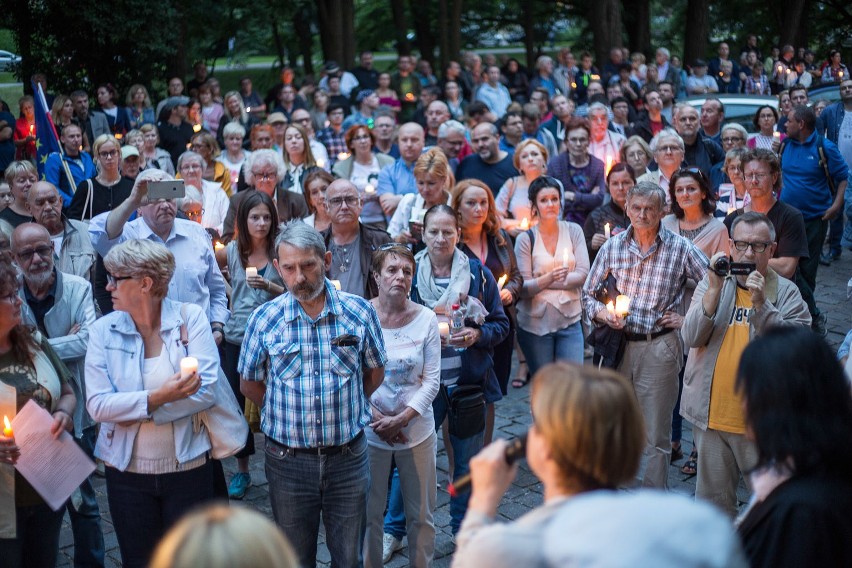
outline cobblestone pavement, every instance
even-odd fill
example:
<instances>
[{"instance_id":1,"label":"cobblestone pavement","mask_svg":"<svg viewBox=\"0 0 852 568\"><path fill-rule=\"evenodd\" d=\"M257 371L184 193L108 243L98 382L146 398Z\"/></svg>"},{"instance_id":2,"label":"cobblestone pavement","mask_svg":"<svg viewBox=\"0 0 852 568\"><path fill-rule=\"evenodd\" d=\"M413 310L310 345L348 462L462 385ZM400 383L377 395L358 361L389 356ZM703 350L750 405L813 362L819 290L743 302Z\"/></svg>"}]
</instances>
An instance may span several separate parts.
<instances>
[{"instance_id":1,"label":"cobblestone pavement","mask_svg":"<svg viewBox=\"0 0 852 568\"><path fill-rule=\"evenodd\" d=\"M847 295L847 282L852 274L852 252L844 249L843 256L830 267L820 266L817 295L818 305L827 315L828 340L836 349L852 324L852 312ZM507 493L498 511L506 519L515 519L542 503L542 486L523 462L518 476ZM447 458L439 440L438 479L441 486L438 493L438 506L435 517L437 535L434 565L438 568L449 566L452 557L453 545L450 537L449 496L446 491ZM515 389L511 389L507 398L496 405L495 436L512 438L527 430L530 420L528 405L529 388ZM266 479L263 468L262 435L256 438L258 453L250 460L253 483L243 503L260 511L271 518ZM103 518L103 528L107 552L107 567L121 566L119 551L109 513L104 479L97 476L95 484ZM684 459L671 466L669 477L671 491L692 496L695 490L695 478L681 473L680 468ZM69 522L66 514L60 539L60 558L58 567L73 566L73 540ZM408 565L407 547L394 556L387 566L393 568ZM321 532L321 545L318 552L318 565L325 566L330 565L330 557ZM692 447L691 427L684 422L684 454L688 455ZM226 476L230 476L235 467L234 459L225 461ZM741 482L739 497L743 503L747 498L747 492Z\"/></svg>"}]
</instances>

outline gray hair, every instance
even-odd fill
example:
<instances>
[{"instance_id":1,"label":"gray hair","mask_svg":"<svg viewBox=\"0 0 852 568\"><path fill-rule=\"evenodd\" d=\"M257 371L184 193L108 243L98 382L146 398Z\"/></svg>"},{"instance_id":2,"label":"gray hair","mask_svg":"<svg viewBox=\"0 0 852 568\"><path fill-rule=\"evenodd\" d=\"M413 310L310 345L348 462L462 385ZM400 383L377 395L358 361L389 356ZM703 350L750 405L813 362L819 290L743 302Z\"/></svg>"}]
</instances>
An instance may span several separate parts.
<instances>
[{"instance_id":1,"label":"gray hair","mask_svg":"<svg viewBox=\"0 0 852 568\"><path fill-rule=\"evenodd\" d=\"M737 123L728 123L723 125L720 131L721 134L726 130L734 130L741 134L746 141L749 135L747 131L741 124Z\"/></svg>"},{"instance_id":2,"label":"gray hair","mask_svg":"<svg viewBox=\"0 0 852 568\"><path fill-rule=\"evenodd\" d=\"M749 149L745 147L738 147L730 150L726 153L724 162L723 169L726 169L729 165L731 160L735 159L740 161L741 165L744 157L749 151Z\"/></svg>"},{"instance_id":3,"label":"gray hair","mask_svg":"<svg viewBox=\"0 0 852 568\"><path fill-rule=\"evenodd\" d=\"M177 209L183 210L184 205L190 203L198 203L203 205L203 197L200 189L186 184L185 189L185 196L176 200Z\"/></svg>"},{"instance_id":4,"label":"gray hair","mask_svg":"<svg viewBox=\"0 0 852 568\"><path fill-rule=\"evenodd\" d=\"M665 47L661 47L657 49L656 53L661 53L665 55L667 59L670 59L671 55L669 50Z\"/></svg>"},{"instance_id":5,"label":"gray hair","mask_svg":"<svg viewBox=\"0 0 852 568\"><path fill-rule=\"evenodd\" d=\"M587 114L590 115L594 112L599 111L603 112L606 115L608 115L608 110L609 110L607 106L600 102L595 102L588 106L588 110Z\"/></svg>"},{"instance_id":6,"label":"gray hair","mask_svg":"<svg viewBox=\"0 0 852 568\"><path fill-rule=\"evenodd\" d=\"M246 129L238 122L229 122L224 126L223 131L223 139L233 135L238 135L242 138L245 138L246 134Z\"/></svg>"},{"instance_id":7,"label":"gray hair","mask_svg":"<svg viewBox=\"0 0 852 568\"><path fill-rule=\"evenodd\" d=\"M442 139L446 138L449 134L453 132L466 136L467 130L465 126L461 123L455 120L449 120L443 123L442 123L438 130L438 139Z\"/></svg>"},{"instance_id":8,"label":"gray hair","mask_svg":"<svg viewBox=\"0 0 852 568\"><path fill-rule=\"evenodd\" d=\"M300 220L296 219L281 225L279 233L276 238L275 243L276 256L281 245L286 244L302 250L308 250L314 252L317 257L322 258L325 256L326 248L324 240L321 234L312 227Z\"/></svg>"},{"instance_id":9,"label":"gray hair","mask_svg":"<svg viewBox=\"0 0 852 568\"><path fill-rule=\"evenodd\" d=\"M112 273L121 272L136 278L150 277L153 281L152 294L156 299L162 299L167 295L169 283L175 271L175 257L165 245L145 239L132 239L117 245L111 249L104 259L104 264L108 272Z\"/></svg>"},{"instance_id":10,"label":"gray hair","mask_svg":"<svg viewBox=\"0 0 852 568\"><path fill-rule=\"evenodd\" d=\"M657 135L652 138L650 145L651 151L655 153L663 140L674 140L683 152L685 148L685 145L682 137L672 128L668 127L661 130Z\"/></svg>"},{"instance_id":11,"label":"gray hair","mask_svg":"<svg viewBox=\"0 0 852 568\"><path fill-rule=\"evenodd\" d=\"M741 223L744 223L751 226L759 224L764 224L769 230L770 238L772 242L775 242L777 234L774 226L771 220L764 214L752 211L749 211L737 216L733 221L730 230L731 239L733 239L733 235L736 227Z\"/></svg>"},{"instance_id":12,"label":"gray hair","mask_svg":"<svg viewBox=\"0 0 852 568\"><path fill-rule=\"evenodd\" d=\"M655 196L657 199L661 210L666 206L666 195L664 190L656 183L649 181L644 181L638 183L628 191L627 200L629 203L633 198L640 197L648 197Z\"/></svg>"},{"instance_id":13,"label":"gray hair","mask_svg":"<svg viewBox=\"0 0 852 568\"><path fill-rule=\"evenodd\" d=\"M177 163L177 170L179 171L184 163L191 161L194 161L199 163L203 170L206 165L204 158L199 154L193 151L189 150L182 153L179 157Z\"/></svg>"},{"instance_id":14,"label":"gray hair","mask_svg":"<svg viewBox=\"0 0 852 568\"><path fill-rule=\"evenodd\" d=\"M254 186L254 180L252 170L255 165L263 166L267 165L271 165L276 168L278 180L283 180L287 172L286 166L280 153L270 149L263 149L252 152L246 159L243 166L244 176L247 184Z\"/></svg>"}]
</instances>

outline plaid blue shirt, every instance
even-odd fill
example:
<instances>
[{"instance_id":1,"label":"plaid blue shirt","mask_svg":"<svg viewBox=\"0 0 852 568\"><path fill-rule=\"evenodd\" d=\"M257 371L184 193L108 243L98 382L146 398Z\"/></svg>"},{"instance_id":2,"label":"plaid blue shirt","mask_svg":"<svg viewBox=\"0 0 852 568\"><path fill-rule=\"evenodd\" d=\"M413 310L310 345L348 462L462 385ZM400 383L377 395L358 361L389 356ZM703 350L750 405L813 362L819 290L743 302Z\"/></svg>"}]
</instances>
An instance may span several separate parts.
<instances>
[{"instance_id":1,"label":"plaid blue shirt","mask_svg":"<svg viewBox=\"0 0 852 568\"><path fill-rule=\"evenodd\" d=\"M345 140L345 130L341 128L339 133L335 132L331 126L319 130L316 135L316 139L326 147L329 157L329 168L331 168L338 159L338 156L342 153L349 153Z\"/></svg>"},{"instance_id":2,"label":"plaid blue shirt","mask_svg":"<svg viewBox=\"0 0 852 568\"><path fill-rule=\"evenodd\" d=\"M326 305L315 320L310 319L293 296L287 293L258 307L249 318L238 366L241 378L247 381L268 381L261 416L261 429L267 436L288 447L309 448L339 445L351 441L371 420L369 400L364 394L362 368L382 368L387 360L382 332L377 314L368 301L358 296L336 291L327 279L325 283ZM331 340L350 333L358 338L357 346L333 346Z\"/></svg>"},{"instance_id":3,"label":"plaid blue shirt","mask_svg":"<svg viewBox=\"0 0 852 568\"><path fill-rule=\"evenodd\" d=\"M692 242L660 226L658 235L654 243L646 253L642 253L633 237L634 231L631 227L606 241L597 254L583 288L583 305L590 320L605 306L591 295L591 291L603 280L608 268L616 279L618 290L630 298L629 314L625 323L625 329L631 333L643 334L654 333L665 329L656 322L668 311L680 312L686 281L689 277L697 282L702 280L708 267L708 259Z\"/></svg>"}]
</instances>

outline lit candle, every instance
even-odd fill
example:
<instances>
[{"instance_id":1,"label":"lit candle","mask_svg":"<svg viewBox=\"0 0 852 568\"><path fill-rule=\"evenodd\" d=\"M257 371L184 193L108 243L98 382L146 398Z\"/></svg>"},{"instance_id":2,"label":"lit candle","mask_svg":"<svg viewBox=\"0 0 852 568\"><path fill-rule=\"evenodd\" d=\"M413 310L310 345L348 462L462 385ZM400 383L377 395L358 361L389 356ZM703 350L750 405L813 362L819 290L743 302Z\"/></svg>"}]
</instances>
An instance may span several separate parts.
<instances>
[{"instance_id":1,"label":"lit candle","mask_svg":"<svg viewBox=\"0 0 852 568\"><path fill-rule=\"evenodd\" d=\"M188 377L194 373L198 371L198 362L197 358L193 357L183 357L180 362L180 367L181 377L184 378Z\"/></svg>"},{"instance_id":2,"label":"lit candle","mask_svg":"<svg viewBox=\"0 0 852 568\"><path fill-rule=\"evenodd\" d=\"M439 322L438 325L439 335L443 337L447 337L449 336L450 328L448 323L446 322Z\"/></svg>"},{"instance_id":3,"label":"lit candle","mask_svg":"<svg viewBox=\"0 0 852 568\"><path fill-rule=\"evenodd\" d=\"M375 193L375 189L371 184L367 184L365 188L365 192L366 194L370 194Z\"/></svg>"},{"instance_id":4,"label":"lit candle","mask_svg":"<svg viewBox=\"0 0 852 568\"><path fill-rule=\"evenodd\" d=\"M202 125L200 124L197 124L193 125L193 131L197 133L198 131L199 133L202 128ZM189 148L189 145L188 146Z\"/></svg>"},{"instance_id":5,"label":"lit candle","mask_svg":"<svg viewBox=\"0 0 852 568\"><path fill-rule=\"evenodd\" d=\"M629 310L630 302L630 298L624 295L620 295L616 297L615 309L615 313L620 317L624 317L628 314Z\"/></svg>"},{"instance_id":6,"label":"lit candle","mask_svg":"<svg viewBox=\"0 0 852 568\"><path fill-rule=\"evenodd\" d=\"M3 432L4 436L10 438L14 435L12 427L9 419L8 416L4 415L4 427Z\"/></svg>"},{"instance_id":7,"label":"lit candle","mask_svg":"<svg viewBox=\"0 0 852 568\"><path fill-rule=\"evenodd\" d=\"M611 235L611 228L609 223L606 223L604 226L605 235L605 239L610 239Z\"/></svg>"},{"instance_id":8,"label":"lit candle","mask_svg":"<svg viewBox=\"0 0 852 568\"><path fill-rule=\"evenodd\" d=\"M777 131L775 131L774 133L773 131L773 136L776 140L780 140L781 133Z\"/></svg>"},{"instance_id":9,"label":"lit candle","mask_svg":"<svg viewBox=\"0 0 852 568\"><path fill-rule=\"evenodd\" d=\"M843 77L843 73L842 71L838 71L838 77L841 78Z\"/></svg>"},{"instance_id":10,"label":"lit candle","mask_svg":"<svg viewBox=\"0 0 852 568\"><path fill-rule=\"evenodd\" d=\"M573 263L575 259L573 253L566 246L563 251L563 259L562 264L563 268L569 268Z\"/></svg>"},{"instance_id":11,"label":"lit candle","mask_svg":"<svg viewBox=\"0 0 852 568\"><path fill-rule=\"evenodd\" d=\"M349 156L349 154L345 152L342 152L338 154L338 160L342 161L347 159Z\"/></svg>"},{"instance_id":12,"label":"lit candle","mask_svg":"<svg viewBox=\"0 0 852 568\"><path fill-rule=\"evenodd\" d=\"M340 291L341 289L341 282L338 280L331 280L331 283L336 290Z\"/></svg>"},{"instance_id":13,"label":"lit candle","mask_svg":"<svg viewBox=\"0 0 852 568\"><path fill-rule=\"evenodd\" d=\"M222 243L218 241L216 241L214 245L214 249L218 251L219 250L221 250L225 248L225 245Z\"/></svg>"},{"instance_id":14,"label":"lit candle","mask_svg":"<svg viewBox=\"0 0 852 568\"><path fill-rule=\"evenodd\" d=\"M317 166L321 168L323 168L325 165L325 160L321 159L317 159L316 162Z\"/></svg>"},{"instance_id":15,"label":"lit candle","mask_svg":"<svg viewBox=\"0 0 852 568\"><path fill-rule=\"evenodd\" d=\"M727 211L727 214L729 214L733 213L736 209L733 207L729 207Z\"/></svg>"},{"instance_id":16,"label":"lit candle","mask_svg":"<svg viewBox=\"0 0 852 568\"><path fill-rule=\"evenodd\" d=\"M249 113L251 112L251 107L249 106L246 107L246 112Z\"/></svg>"},{"instance_id":17,"label":"lit candle","mask_svg":"<svg viewBox=\"0 0 852 568\"><path fill-rule=\"evenodd\" d=\"M606 304L606 308L608 312L609 313L615 315L615 309L614 305L612 301L610 301Z\"/></svg>"},{"instance_id":18,"label":"lit candle","mask_svg":"<svg viewBox=\"0 0 852 568\"><path fill-rule=\"evenodd\" d=\"M115 136L115 137L117 140L121 140L123 137L124 136L120 133L116 133Z\"/></svg>"},{"instance_id":19,"label":"lit candle","mask_svg":"<svg viewBox=\"0 0 852 568\"><path fill-rule=\"evenodd\" d=\"M29 131L30 135L33 135L34 133L34 125L29 125Z\"/></svg>"},{"instance_id":20,"label":"lit candle","mask_svg":"<svg viewBox=\"0 0 852 568\"><path fill-rule=\"evenodd\" d=\"M499 278L497 283L499 289L502 289L508 278L509 277L505 274Z\"/></svg>"},{"instance_id":21,"label":"lit candle","mask_svg":"<svg viewBox=\"0 0 852 568\"><path fill-rule=\"evenodd\" d=\"M524 217L521 222L520 225L520 229L523 230L528 230L529 228L529 222L528 218Z\"/></svg>"},{"instance_id":22,"label":"lit candle","mask_svg":"<svg viewBox=\"0 0 852 568\"><path fill-rule=\"evenodd\" d=\"M605 174L608 175L613 165L613 157L609 155L606 158Z\"/></svg>"},{"instance_id":23,"label":"lit candle","mask_svg":"<svg viewBox=\"0 0 852 568\"><path fill-rule=\"evenodd\" d=\"M245 270L247 278L252 277L256 277L258 276L258 272L257 268L252 266L248 266Z\"/></svg>"},{"instance_id":24,"label":"lit candle","mask_svg":"<svg viewBox=\"0 0 852 568\"><path fill-rule=\"evenodd\" d=\"M756 83L756 88L759 93L761 89L761 86L759 82Z\"/></svg>"},{"instance_id":25,"label":"lit candle","mask_svg":"<svg viewBox=\"0 0 852 568\"><path fill-rule=\"evenodd\" d=\"M405 94L405 97L406 101L413 101L415 98L414 94L410 92L409 92Z\"/></svg>"}]
</instances>

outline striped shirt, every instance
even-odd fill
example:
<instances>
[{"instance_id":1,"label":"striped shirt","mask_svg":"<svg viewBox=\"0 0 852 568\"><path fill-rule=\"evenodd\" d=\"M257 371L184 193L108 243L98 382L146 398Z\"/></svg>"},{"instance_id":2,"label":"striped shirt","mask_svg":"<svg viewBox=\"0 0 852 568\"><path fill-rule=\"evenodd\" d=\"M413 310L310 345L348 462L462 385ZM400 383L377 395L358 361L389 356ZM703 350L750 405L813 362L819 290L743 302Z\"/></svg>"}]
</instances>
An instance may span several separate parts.
<instances>
[{"instance_id":1,"label":"striped shirt","mask_svg":"<svg viewBox=\"0 0 852 568\"><path fill-rule=\"evenodd\" d=\"M590 292L605 278L608 269L617 281L618 290L630 299L629 315L626 320L625 330L630 333L645 334L658 332L665 329L656 322L668 311L678 312L684 295L684 286L687 279L701 281L707 269L709 260L692 242L660 226L659 232L654 243L647 252L642 253L633 237L634 232L632 227L610 238L599 250L583 288L583 304L587 314L591 319L606 306L594 298Z\"/></svg>"},{"instance_id":2,"label":"striped shirt","mask_svg":"<svg viewBox=\"0 0 852 568\"><path fill-rule=\"evenodd\" d=\"M287 293L262 305L253 312L248 321L238 367L241 378L247 381L268 381L261 416L261 429L270 438L288 447L309 448L340 445L351 440L372 420L369 401L364 393L362 368L382 368L387 360L382 332L377 314L369 302L361 297L337 291L325 280L326 304L315 320L310 319L293 296ZM332 345L332 341L345 335L357 336L357 346Z\"/></svg>"}]
</instances>

